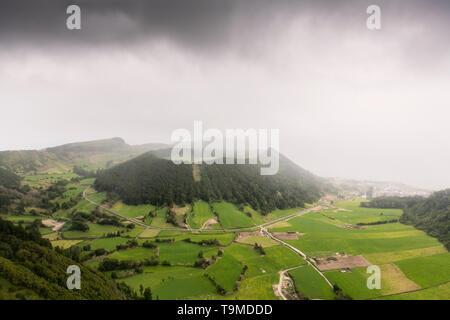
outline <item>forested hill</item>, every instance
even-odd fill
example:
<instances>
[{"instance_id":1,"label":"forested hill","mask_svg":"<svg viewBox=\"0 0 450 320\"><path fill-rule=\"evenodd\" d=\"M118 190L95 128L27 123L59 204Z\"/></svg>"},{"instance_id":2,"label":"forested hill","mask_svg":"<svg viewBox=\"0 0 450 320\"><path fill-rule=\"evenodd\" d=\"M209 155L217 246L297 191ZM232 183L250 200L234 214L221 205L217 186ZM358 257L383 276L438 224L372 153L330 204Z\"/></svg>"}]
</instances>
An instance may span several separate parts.
<instances>
[{"instance_id":1,"label":"forested hill","mask_svg":"<svg viewBox=\"0 0 450 320\"><path fill-rule=\"evenodd\" d=\"M411 206L404 208L404 212L400 219L400 222L413 225L417 228L425 231L430 235L439 239L450 250L450 188L442 191L436 192L429 197Z\"/></svg>"},{"instance_id":2,"label":"forested hill","mask_svg":"<svg viewBox=\"0 0 450 320\"><path fill-rule=\"evenodd\" d=\"M0 186L2 186L6 188L13 189L20 187L20 184L21 178L15 174L7 170L0 167Z\"/></svg>"},{"instance_id":3,"label":"forested hill","mask_svg":"<svg viewBox=\"0 0 450 320\"><path fill-rule=\"evenodd\" d=\"M156 205L168 205L186 203L190 203L197 199L208 201L225 200L238 204L247 203L264 214L278 208L297 207L318 200L321 194L322 180L280 155L280 170L276 175L268 176L260 175L260 164L250 165L227 164L221 165L193 165L187 164L175 165L172 161L160 158L151 153L147 153L105 171L98 176L94 186L98 190L117 194L125 203L134 204L150 203Z\"/></svg>"},{"instance_id":4,"label":"forested hill","mask_svg":"<svg viewBox=\"0 0 450 320\"><path fill-rule=\"evenodd\" d=\"M49 241L41 238L38 231L32 232L26 231L20 226L14 226L11 222L0 219L0 299L125 299L124 295L118 288L116 283L99 272L90 269L58 252L53 250ZM81 290L68 290L66 286L67 277L66 268L71 265L78 265L81 270Z\"/></svg>"}]
</instances>

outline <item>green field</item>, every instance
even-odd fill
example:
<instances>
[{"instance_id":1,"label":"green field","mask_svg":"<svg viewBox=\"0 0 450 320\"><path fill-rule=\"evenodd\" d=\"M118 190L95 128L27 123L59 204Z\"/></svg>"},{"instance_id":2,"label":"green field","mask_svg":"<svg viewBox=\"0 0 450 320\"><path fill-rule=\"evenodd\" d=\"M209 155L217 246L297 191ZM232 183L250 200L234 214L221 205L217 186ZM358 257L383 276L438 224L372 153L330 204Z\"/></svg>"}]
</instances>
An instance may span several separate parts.
<instances>
[{"instance_id":1,"label":"green field","mask_svg":"<svg viewBox=\"0 0 450 320\"><path fill-rule=\"evenodd\" d=\"M407 277L419 285L423 288L446 282L450 280L450 253L444 253L431 256L403 260L395 262L395 263Z\"/></svg>"},{"instance_id":2,"label":"green field","mask_svg":"<svg viewBox=\"0 0 450 320\"><path fill-rule=\"evenodd\" d=\"M398 294L388 296L379 298L381 300L444 300L442 299L448 300L450 296L450 281L445 284L429 288L408 293Z\"/></svg>"},{"instance_id":3,"label":"green field","mask_svg":"<svg viewBox=\"0 0 450 320\"><path fill-rule=\"evenodd\" d=\"M224 288L226 292L231 292L235 290L235 282L238 281L243 267L240 262L230 255L226 253L216 261L216 263L209 267L206 272L216 283Z\"/></svg>"},{"instance_id":4,"label":"green field","mask_svg":"<svg viewBox=\"0 0 450 320\"><path fill-rule=\"evenodd\" d=\"M305 295L310 299L334 299L335 294L332 289L325 280L312 266L307 265L289 271L289 274L293 279L297 290Z\"/></svg>"},{"instance_id":5,"label":"green field","mask_svg":"<svg viewBox=\"0 0 450 320\"><path fill-rule=\"evenodd\" d=\"M341 226L345 223L336 220L332 220L325 217L320 213L311 212L299 217L297 217L289 221L290 226L271 229L271 231L297 231L305 234L298 240L291 240L286 241L311 256L323 257L332 255L338 252L353 255L390 252L439 246L441 244L434 238L430 237L423 232L412 227L396 223L368 226L364 229L349 229Z\"/></svg>"},{"instance_id":6,"label":"green field","mask_svg":"<svg viewBox=\"0 0 450 320\"><path fill-rule=\"evenodd\" d=\"M166 222L168 208L166 207L155 210L157 211L156 212L156 216L151 218L151 220L149 221L146 220L146 223L149 223L151 221L151 226L162 228L175 228L175 226Z\"/></svg>"},{"instance_id":7,"label":"green field","mask_svg":"<svg viewBox=\"0 0 450 320\"><path fill-rule=\"evenodd\" d=\"M204 272L201 268L178 267L166 267L159 266L155 267L145 267L144 273L120 280L119 281L124 282L130 286L138 292L140 285L151 288L154 299L196 299L200 297L207 298L218 297L216 289L210 280L204 276Z\"/></svg>"},{"instance_id":8,"label":"green field","mask_svg":"<svg viewBox=\"0 0 450 320\"><path fill-rule=\"evenodd\" d=\"M230 228L249 227L254 225L254 224L251 218L241 211L238 210L235 205L224 201L218 202L213 204L214 209L217 213L219 217L219 221L221 226L225 229Z\"/></svg>"},{"instance_id":9,"label":"green field","mask_svg":"<svg viewBox=\"0 0 450 320\"><path fill-rule=\"evenodd\" d=\"M155 206L151 205L141 205L135 206L127 205L120 201L114 204L114 205L111 209L125 216L130 218L134 218L143 216L147 216L151 211L155 210Z\"/></svg>"},{"instance_id":10,"label":"green field","mask_svg":"<svg viewBox=\"0 0 450 320\"><path fill-rule=\"evenodd\" d=\"M155 256L156 250L157 249L153 249L141 247L135 247L137 248L128 249L117 251L109 255L108 258L112 259L123 260L128 260L141 261L146 259L150 259Z\"/></svg>"},{"instance_id":11,"label":"green field","mask_svg":"<svg viewBox=\"0 0 450 320\"><path fill-rule=\"evenodd\" d=\"M115 250L117 245L125 243L130 240L125 238L119 237L114 237L110 238L106 238L96 239L88 242L91 246L91 250L96 250L102 248L108 251L112 251ZM83 246L87 244L88 243L82 243Z\"/></svg>"},{"instance_id":12,"label":"green field","mask_svg":"<svg viewBox=\"0 0 450 320\"><path fill-rule=\"evenodd\" d=\"M173 243L155 243L159 248L159 258L160 262L167 261L174 265L193 265L198 257L201 250L203 252L212 251L218 252L218 247L212 246L208 246L204 247L199 245L190 243L183 241L178 241Z\"/></svg>"},{"instance_id":13,"label":"green field","mask_svg":"<svg viewBox=\"0 0 450 320\"><path fill-rule=\"evenodd\" d=\"M211 210L209 203L202 201L196 201L194 204L193 211L189 213L188 214L188 223L192 229L200 229L208 219L210 219L215 218L215 217Z\"/></svg>"}]
</instances>

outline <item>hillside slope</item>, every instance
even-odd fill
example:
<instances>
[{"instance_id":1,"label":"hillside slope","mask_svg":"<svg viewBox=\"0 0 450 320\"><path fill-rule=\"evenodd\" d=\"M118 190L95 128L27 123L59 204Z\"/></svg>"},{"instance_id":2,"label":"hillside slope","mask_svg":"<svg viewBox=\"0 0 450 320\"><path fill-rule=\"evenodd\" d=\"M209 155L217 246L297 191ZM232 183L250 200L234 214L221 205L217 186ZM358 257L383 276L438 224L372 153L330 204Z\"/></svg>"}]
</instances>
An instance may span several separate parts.
<instances>
[{"instance_id":1,"label":"hillside slope","mask_svg":"<svg viewBox=\"0 0 450 320\"><path fill-rule=\"evenodd\" d=\"M0 166L19 174L31 174L51 172L66 172L72 170L73 166L78 165L86 166L89 168L105 168L127 160L148 151L166 147L168 145L160 144L147 144L134 146L126 144L124 140L120 138L107 139L83 142L73 143L45 149L37 150L0 151Z\"/></svg>"},{"instance_id":2,"label":"hillside slope","mask_svg":"<svg viewBox=\"0 0 450 320\"><path fill-rule=\"evenodd\" d=\"M41 238L38 232L27 232L22 228L0 218L0 299L119 299L125 299L124 295L113 281L99 272L90 269L74 261L52 249L49 241ZM81 290L68 290L66 286L67 277L66 270L69 265L78 265L81 270Z\"/></svg>"},{"instance_id":3,"label":"hillside slope","mask_svg":"<svg viewBox=\"0 0 450 320\"><path fill-rule=\"evenodd\" d=\"M156 205L168 205L186 203L191 203L195 200L200 199L206 201L226 200L237 204L246 203L265 214L277 208L281 209L302 206L306 203L318 200L321 194L322 180L280 155L280 171L274 176L260 176L260 164L252 165L248 164L242 165L235 164L219 165L215 164L209 165L204 164L195 166L188 164L175 165L172 161L160 158L151 153L146 153L136 158L104 171L98 177L95 183L95 189L115 193L127 204L139 204L148 203ZM194 174L198 175L199 174L194 180Z\"/></svg>"},{"instance_id":4,"label":"hillside slope","mask_svg":"<svg viewBox=\"0 0 450 320\"><path fill-rule=\"evenodd\" d=\"M436 192L429 197L409 207L406 207L403 214L400 219L400 222L413 225L417 228L425 231L430 235L439 239L450 250L450 188L442 191Z\"/></svg>"}]
</instances>

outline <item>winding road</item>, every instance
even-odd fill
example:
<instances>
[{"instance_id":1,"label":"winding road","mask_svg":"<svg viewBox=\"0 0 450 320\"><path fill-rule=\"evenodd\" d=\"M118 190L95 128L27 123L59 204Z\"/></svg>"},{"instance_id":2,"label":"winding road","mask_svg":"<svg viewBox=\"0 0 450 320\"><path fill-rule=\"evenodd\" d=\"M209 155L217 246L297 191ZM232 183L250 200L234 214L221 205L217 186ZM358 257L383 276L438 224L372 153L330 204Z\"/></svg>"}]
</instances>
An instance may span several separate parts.
<instances>
[{"instance_id":1,"label":"winding road","mask_svg":"<svg viewBox=\"0 0 450 320\"><path fill-rule=\"evenodd\" d=\"M276 237L268 231L266 227L283 221L287 221L291 219L313 211L318 211L323 209L327 205L319 205L285 216L257 225L250 227L246 227L227 229L214 229L214 231L221 231L234 232L251 229L259 228L264 235L271 238L293 251L307 261L308 265L312 266L325 280L330 287L334 287L331 283L322 272L321 272L307 255L293 246ZM190 227L186 229L180 228L164 228L152 226L146 224L133 218L127 217L119 213L93 201L88 198L87 193L91 186L88 186L83 192L83 198L87 201L96 206L114 215L148 229L156 229L166 231L180 231L187 230L193 232L209 232L212 230L198 229L191 229ZM286 298L282 292L282 284L283 278L286 272L299 267L295 267L280 271L280 279L278 287L278 291L281 298L286 301Z\"/></svg>"}]
</instances>

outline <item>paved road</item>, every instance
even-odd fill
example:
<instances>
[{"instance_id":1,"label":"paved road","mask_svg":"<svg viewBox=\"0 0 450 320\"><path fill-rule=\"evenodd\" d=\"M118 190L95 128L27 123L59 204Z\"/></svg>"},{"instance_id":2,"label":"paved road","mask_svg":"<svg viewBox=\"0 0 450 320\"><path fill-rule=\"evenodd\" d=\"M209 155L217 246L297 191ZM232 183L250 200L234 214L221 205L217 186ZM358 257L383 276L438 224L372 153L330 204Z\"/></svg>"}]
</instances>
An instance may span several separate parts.
<instances>
[{"instance_id":1,"label":"paved road","mask_svg":"<svg viewBox=\"0 0 450 320\"><path fill-rule=\"evenodd\" d=\"M278 242L283 245L290 249L301 256L307 261L308 265L312 266L325 280L330 287L333 288L332 284L326 277L316 266L308 256L300 250L276 237L265 228L261 226L261 231L267 236ZM280 273L280 282L281 283L284 273ZM283 296L281 293L281 297L285 300L284 294ZM281 288L278 289L281 291ZM287 271L289 270L285 270L283 271Z\"/></svg>"}]
</instances>

